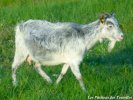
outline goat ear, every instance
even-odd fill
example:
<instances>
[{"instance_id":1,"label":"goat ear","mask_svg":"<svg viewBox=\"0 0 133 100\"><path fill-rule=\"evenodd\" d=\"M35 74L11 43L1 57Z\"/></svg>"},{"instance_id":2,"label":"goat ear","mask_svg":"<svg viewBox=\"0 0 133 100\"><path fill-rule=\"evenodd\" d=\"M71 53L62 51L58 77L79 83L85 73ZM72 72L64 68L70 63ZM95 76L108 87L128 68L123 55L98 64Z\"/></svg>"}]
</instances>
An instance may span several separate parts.
<instances>
[{"instance_id":1,"label":"goat ear","mask_svg":"<svg viewBox=\"0 0 133 100\"><path fill-rule=\"evenodd\" d=\"M111 16L109 13L105 13L101 14L100 18L100 22L104 24L107 18Z\"/></svg>"},{"instance_id":2,"label":"goat ear","mask_svg":"<svg viewBox=\"0 0 133 100\"><path fill-rule=\"evenodd\" d=\"M100 21L103 25L105 23L105 19L106 19L104 15L101 15L100 17Z\"/></svg>"}]
</instances>

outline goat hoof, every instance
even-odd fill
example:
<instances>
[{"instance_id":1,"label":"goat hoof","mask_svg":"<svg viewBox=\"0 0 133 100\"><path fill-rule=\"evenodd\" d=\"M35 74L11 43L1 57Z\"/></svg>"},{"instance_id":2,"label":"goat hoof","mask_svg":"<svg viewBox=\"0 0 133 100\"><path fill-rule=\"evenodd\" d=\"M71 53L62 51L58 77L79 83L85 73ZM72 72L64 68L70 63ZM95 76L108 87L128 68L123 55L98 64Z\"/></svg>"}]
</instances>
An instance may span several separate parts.
<instances>
[{"instance_id":1,"label":"goat hoof","mask_svg":"<svg viewBox=\"0 0 133 100\"><path fill-rule=\"evenodd\" d=\"M13 86L16 87L18 86L16 85L18 85L16 81L13 81Z\"/></svg>"},{"instance_id":2,"label":"goat hoof","mask_svg":"<svg viewBox=\"0 0 133 100\"><path fill-rule=\"evenodd\" d=\"M47 82L51 84L52 83L53 83L51 79L48 79Z\"/></svg>"}]
</instances>

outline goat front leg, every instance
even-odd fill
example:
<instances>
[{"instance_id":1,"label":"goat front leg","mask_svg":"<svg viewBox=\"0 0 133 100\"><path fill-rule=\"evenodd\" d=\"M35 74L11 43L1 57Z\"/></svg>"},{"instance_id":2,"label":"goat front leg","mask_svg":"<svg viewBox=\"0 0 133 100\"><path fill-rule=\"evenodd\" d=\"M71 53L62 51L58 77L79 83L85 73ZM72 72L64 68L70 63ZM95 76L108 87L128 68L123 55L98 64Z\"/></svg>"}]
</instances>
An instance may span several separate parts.
<instances>
[{"instance_id":1,"label":"goat front leg","mask_svg":"<svg viewBox=\"0 0 133 100\"><path fill-rule=\"evenodd\" d=\"M83 81L82 76L80 72L79 67L78 65L71 65L70 67L77 80L78 80L82 89L82 90L86 92L86 91Z\"/></svg>"},{"instance_id":2,"label":"goat front leg","mask_svg":"<svg viewBox=\"0 0 133 100\"><path fill-rule=\"evenodd\" d=\"M35 67L38 73L46 80L47 80L48 83L52 83L52 81L48 75L43 71L40 64L35 64Z\"/></svg>"},{"instance_id":3,"label":"goat front leg","mask_svg":"<svg viewBox=\"0 0 133 100\"><path fill-rule=\"evenodd\" d=\"M69 65L68 64L64 64L61 72L59 76L56 81L56 84L58 84L66 73L69 67Z\"/></svg>"}]
</instances>

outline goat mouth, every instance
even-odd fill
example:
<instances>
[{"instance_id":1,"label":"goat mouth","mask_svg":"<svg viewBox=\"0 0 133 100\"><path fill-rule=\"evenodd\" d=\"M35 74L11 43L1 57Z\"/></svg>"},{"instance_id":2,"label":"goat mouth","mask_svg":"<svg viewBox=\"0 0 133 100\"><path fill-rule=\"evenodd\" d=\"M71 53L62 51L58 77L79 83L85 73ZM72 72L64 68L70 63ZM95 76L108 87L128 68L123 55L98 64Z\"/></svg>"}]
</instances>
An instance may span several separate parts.
<instances>
[{"instance_id":1,"label":"goat mouth","mask_svg":"<svg viewBox=\"0 0 133 100\"><path fill-rule=\"evenodd\" d=\"M122 41L123 39L123 37L117 37L116 40L118 41Z\"/></svg>"}]
</instances>

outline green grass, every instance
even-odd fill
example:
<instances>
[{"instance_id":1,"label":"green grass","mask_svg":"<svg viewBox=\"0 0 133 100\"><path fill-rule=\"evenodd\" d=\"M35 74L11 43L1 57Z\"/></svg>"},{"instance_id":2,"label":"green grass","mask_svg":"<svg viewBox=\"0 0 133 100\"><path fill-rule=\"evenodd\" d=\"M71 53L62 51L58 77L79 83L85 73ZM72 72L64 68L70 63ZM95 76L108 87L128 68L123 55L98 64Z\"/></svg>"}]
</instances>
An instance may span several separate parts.
<instances>
[{"instance_id":1,"label":"green grass","mask_svg":"<svg viewBox=\"0 0 133 100\"><path fill-rule=\"evenodd\" d=\"M131 0L43 0L45 1L37 0L21 0L1 0L0 5L0 99L3 100L61 100L87 100L88 95L89 96L133 96L133 1ZM87 88L88 94L84 94L80 87L78 82L72 74L70 69L64 77L60 84L57 86L54 84L49 84L40 77L35 70L32 65L30 66L26 63L22 64L20 68L18 69L17 78L19 80L19 84L16 88L12 86L11 75L11 66L13 59L15 47L14 39L15 35L14 28L16 24L22 21L25 21L29 19L44 19L53 22L75 22L83 24L91 22L97 19L99 14L102 12L112 12L112 11L116 13L116 17L124 34L124 40L116 44L116 46L112 52L110 53L107 52L107 43L100 44L98 43L85 57L83 61L80 66L81 72L84 78L84 82ZM54 81L58 78L52 75L54 74L59 74L61 70L61 65L58 66L48 67L43 66L45 71L49 74Z\"/></svg>"}]
</instances>

